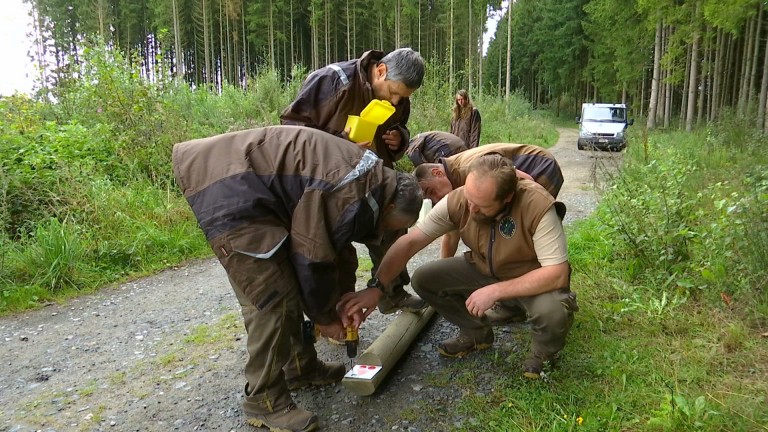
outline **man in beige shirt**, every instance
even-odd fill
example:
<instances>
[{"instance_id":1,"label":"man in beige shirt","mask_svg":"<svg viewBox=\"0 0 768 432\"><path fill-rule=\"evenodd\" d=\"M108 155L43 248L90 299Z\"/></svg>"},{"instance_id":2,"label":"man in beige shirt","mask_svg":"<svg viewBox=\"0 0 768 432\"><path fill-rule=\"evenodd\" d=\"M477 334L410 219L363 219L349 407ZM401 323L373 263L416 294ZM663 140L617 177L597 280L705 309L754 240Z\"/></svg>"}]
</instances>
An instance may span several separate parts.
<instances>
[{"instance_id":1,"label":"man in beige shirt","mask_svg":"<svg viewBox=\"0 0 768 432\"><path fill-rule=\"evenodd\" d=\"M461 357L471 352L491 347L495 337L486 313L496 302L522 307L527 312L531 323L532 345L529 356L523 363L524 376L538 379L545 364L554 360L563 347L577 308L576 295L570 291L570 270L565 233L554 207L554 198L538 184L527 180L518 180L511 160L497 154L490 154L476 159L470 166L465 186L452 191L413 229L394 244L386 254L377 273L378 280L368 289L344 296L338 306L348 313L368 311L375 306L382 292L416 253L447 232L458 229L462 239L470 250L461 256L435 260L418 268L411 279L414 290L446 319L459 327L458 336L441 342L438 350L442 356Z\"/></svg>"}]
</instances>

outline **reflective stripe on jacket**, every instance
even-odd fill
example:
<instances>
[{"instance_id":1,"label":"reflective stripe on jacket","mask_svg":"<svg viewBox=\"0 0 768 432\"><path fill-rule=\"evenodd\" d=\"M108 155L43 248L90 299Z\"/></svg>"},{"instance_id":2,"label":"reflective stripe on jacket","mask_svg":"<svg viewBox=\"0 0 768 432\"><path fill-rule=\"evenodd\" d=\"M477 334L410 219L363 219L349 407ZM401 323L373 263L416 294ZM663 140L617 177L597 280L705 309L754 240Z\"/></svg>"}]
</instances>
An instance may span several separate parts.
<instances>
[{"instance_id":1,"label":"reflective stripe on jacket","mask_svg":"<svg viewBox=\"0 0 768 432\"><path fill-rule=\"evenodd\" d=\"M296 98L281 114L281 123L285 125L301 125L322 130L339 137L344 130L349 115L359 115L362 111L373 99L373 90L368 79L368 69L384 57L384 52L372 50L364 53L359 59L335 63L314 71L305 80ZM394 114L376 130L373 146L376 153L384 162L384 166L391 168L403 155L411 136L406 125L410 114L410 100L404 97L397 106ZM392 152L381 138L384 132L394 128L400 131L402 139L401 148L396 152Z\"/></svg>"},{"instance_id":2,"label":"reflective stripe on jacket","mask_svg":"<svg viewBox=\"0 0 768 432\"><path fill-rule=\"evenodd\" d=\"M335 315L333 292L337 282L336 260L339 250L353 241L374 241L381 236L377 229L381 211L394 196L396 185L396 172L383 167L381 159L356 144L314 129L290 126L275 126L236 132L178 144L173 147L174 174L211 246L225 244L225 251L213 249L220 259L232 252L241 253L260 260L270 258L285 244L295 269L307 315L318 323L328 323Z\"/></svg>"}]
</instances>

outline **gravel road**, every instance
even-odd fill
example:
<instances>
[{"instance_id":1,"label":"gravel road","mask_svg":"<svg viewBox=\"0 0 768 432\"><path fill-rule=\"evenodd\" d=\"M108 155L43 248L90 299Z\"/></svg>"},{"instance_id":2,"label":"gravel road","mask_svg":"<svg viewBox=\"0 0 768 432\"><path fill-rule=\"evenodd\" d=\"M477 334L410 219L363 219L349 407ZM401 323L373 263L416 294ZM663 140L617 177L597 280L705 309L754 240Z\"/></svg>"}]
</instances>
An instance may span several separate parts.
<instances>
[{"instance_id":1,"label":"gravel road","mask_svg":"<svg viewBox=\"0 0 768 432\"><path fill-rule=\"evenodd\" d=\"M214 258L193 262L58 305L0 319L0 431L260 431L245 424L240 409L244 382L242 369L247 357L239 308L220 264ZM510 371L517 371L530 341L524 328L497 328L494 348L461 360L440 359L435 348L440 341L454 335L455 328L437 316L424 330L374 395L360 398L338 385L297 391L293 396L300 405L319 414L323 431L436 431L474 423L474 419L456 409L466 391L449 384L458 367L478 367L472 390L476 394L486 394L494 389L494 374L483 372L482 365L500 356L510 362ZM561 129L558 144L551 149L564 170L565 182L559 198L567 204L566 224L590 214L598 200L593 187L598 166L609 160L615 166L621 155L577 150L575 129ZM374 312L360 331L362 352L395 317ZM322 340L316 345L322 360L347 361L344 348ZM438 255L438 241L411 260L411 270ZM364 247L358 250L363 257L367 255Z\"/></svg>"}]
</instances>

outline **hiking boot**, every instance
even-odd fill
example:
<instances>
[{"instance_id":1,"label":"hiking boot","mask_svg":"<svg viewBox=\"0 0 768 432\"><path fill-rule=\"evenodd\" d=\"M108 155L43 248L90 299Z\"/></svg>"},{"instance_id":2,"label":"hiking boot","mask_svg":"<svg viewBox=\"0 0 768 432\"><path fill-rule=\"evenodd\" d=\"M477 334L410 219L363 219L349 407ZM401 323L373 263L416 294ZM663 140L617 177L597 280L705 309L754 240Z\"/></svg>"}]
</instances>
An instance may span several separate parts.
<instances>
[{"instance_id":1,"label":"hiking boot","mask_svg":"<svg viewBox=\"0 0 768 432\"><path fill-rule=\"evenodd\" d=\"M379 304L379 311L383 314L390 314L400 310L408 312L418 312L426 308L428 304L418 296L407 293L401 299L393 303L392 301L387 298L382 299Z\"/></svg>"},{"instance_id":2,"label":"hiking boot","mask_svg":"<svg viewBox=\"0 0 768 432\"><path fill-rule=\"evenodd\" d=\"M528 318L525 310L518 306L512 306L501 303L496 303L493 307L485 312L485 313L490 325L495 326L504 325L514 323L521 323L526 322Z\"/></svg>"},{"instance_id":3,"label":"hiking boot","mask_svg":"<svg viewBox=\"0 0 768 432\"><path fill-rule=\"evenodd\" d=\"M523 374L526 378L533 379L539 379L545 364L549 363L552 367L556 361L556 356L552 355L547 355L534 351L523 363Z\"/></svg>"},{"instance_id":4,"label":"hiking boot","mask_svg":"<svg viewBox=\"0 0 768 432\"><path fill-rule=\"evenodd\" d=\"M270 413L262 414L247 414L246 422L250 425L256 427L266 427L273 432L307 432L316 430L320 424L315 414L299 407L292 401L287 407L281 410Z\"/></svg>"},{"instance_id":5,"label":"hiking boot","mask_svg":"<svg viewBox=\"0 0 768 432\"><path fill-rule=\"evenodd\" d=\"M493 345L494 337L492 329L488 328L487 330L472 333L461 330L458 336L444 341L438 346L438 353L446 357L451 357L455 358L462 357L472 352L489 348Z\"/></svg>"},{"instance_id":6,"label":"hiking boot","mask_svg":"<svg viewBox=\"0 0 768 432\"><path fill-rule=\"evenodd\" d=\"M286 379L286 383L289 390L297 390L311 385L320 386L330 384L341 381L346 372L345 366L341 363L325 363L318 361L318 367L309 372L297 377Z\"/></svg>"}]
</instances>

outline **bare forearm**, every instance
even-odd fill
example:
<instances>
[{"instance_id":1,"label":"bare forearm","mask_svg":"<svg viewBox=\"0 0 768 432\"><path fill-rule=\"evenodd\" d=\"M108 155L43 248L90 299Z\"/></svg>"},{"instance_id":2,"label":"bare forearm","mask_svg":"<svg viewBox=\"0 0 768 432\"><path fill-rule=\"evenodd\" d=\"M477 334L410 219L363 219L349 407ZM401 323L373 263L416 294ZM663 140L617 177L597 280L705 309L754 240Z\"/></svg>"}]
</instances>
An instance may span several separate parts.
<instances>
[{"instance_id":1,"label":"bare forearm","mask_svg":"<svg viewBox=\"0 0 768 432\"><path fill-rule=\"evenodd\" d=\"M432 241L432 239L423 234L418 228L414 228L407 234L399 238L389 249L382 260L376 275L379 280L384 286L388 286L391 282L406 266L409 260L417 253Z\"/></svg>"},{"instance_id":2,"label":"bare forearm","mask_svg":"<svg viewBox=\"0 0 768 432\"><path fill-rule=\"evenodd\" d=\"M452 231L443 235L441 243L440 258L446 258L453 257L456 253L458 246L460 236L458 231Z\"/></svg>"}]
</instances>

